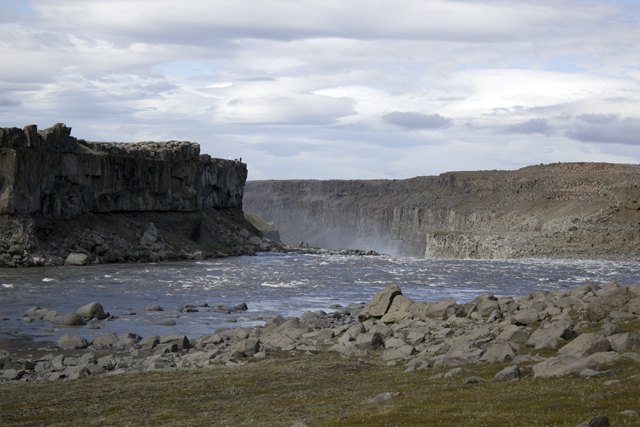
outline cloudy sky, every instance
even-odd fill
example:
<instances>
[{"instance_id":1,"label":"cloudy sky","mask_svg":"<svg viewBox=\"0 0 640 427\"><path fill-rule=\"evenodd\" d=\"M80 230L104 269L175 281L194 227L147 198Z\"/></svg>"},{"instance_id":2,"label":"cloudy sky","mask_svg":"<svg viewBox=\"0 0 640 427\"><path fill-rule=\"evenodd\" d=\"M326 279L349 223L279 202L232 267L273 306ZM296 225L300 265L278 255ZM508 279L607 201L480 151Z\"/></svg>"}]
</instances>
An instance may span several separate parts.
<instances>
[{"instance_id":1,"label":"cloudy sky","mask_svg":"<svg viewBox=\"0 0 640 427\"><path fill-rule=\"evenodd\" d=\"M640 0L620 0L468 0L439 1L423 0L88 0L0 0L0 127L21 127L34 123L41 129L62 121L73 128L72 135L88 140L121 142L187 140L201 143L201 151L220 158L241 157L249 165L249 179L332 179L406 178L455 170L513 169L532 164L577 161L640 163Z\"/></svg>"}]
</instances>

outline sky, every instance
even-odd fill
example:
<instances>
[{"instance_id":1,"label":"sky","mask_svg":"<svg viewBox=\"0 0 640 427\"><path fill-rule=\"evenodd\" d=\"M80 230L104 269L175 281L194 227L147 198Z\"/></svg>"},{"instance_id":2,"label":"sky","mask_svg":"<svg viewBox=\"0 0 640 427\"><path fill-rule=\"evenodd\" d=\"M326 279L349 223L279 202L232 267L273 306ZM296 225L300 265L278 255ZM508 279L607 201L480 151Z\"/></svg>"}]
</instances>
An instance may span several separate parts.
<instances>
[{"instance_id":1,"label":"sky","mask_svg":"<svg viewBox=\"0 0 640 427\"><path fill-rule=\"evenodd\" d=\"M0 0L0 127L22 127L35 123L41 130L61 121L72 128L72 136L90 141L121 142L184 140L200 143L202 152L221 158L240 158L248 164L249 179L399 179L464 170L509 170L540 163L589 162L640 163L640 0L447 0L321 0Z\"/></svg>"}]
</instances>

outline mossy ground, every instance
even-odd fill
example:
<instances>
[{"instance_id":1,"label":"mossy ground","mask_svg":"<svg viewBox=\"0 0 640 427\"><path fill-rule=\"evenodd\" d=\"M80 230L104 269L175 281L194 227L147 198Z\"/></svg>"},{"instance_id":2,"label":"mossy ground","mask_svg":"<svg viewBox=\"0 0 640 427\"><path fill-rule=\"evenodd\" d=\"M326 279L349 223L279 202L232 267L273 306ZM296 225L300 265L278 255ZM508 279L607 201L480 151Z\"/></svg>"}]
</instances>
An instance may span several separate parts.
<instances>
[{"instance_id":1,"label":"mossy ground","mask_svg":"<svg viewBox=\"0 0 640 427\"><path fill-rule=\"evenodd\" d=\"M451 368L430 369L404 373L402 365L388 366L374 358L359 364L356 359L343 359L332 353L320 353L309 356L279 353L279 364L267 361L253 362L241 367L225 367L202 370L136 374L43 383L0 385L0 425L51 426L92 425L136 426L157 425L186 426L289 426L298 420L312 426L537 426L575 426L594 416L607 414L614 426L638 426L639 418L618 414L625 410L639 411L640 403L638 388L640 368L632 362L620 363L624 373L612 378L581 380L576 377L542 380L526 376L519 381L493 382L492 377L506 365L467 365L465 375L447 379L429 379L435 374L447 371ZM384 392L401 392L402 396L380 404L361 405L362 401ZM477 384L464 384L465 379L474 374L490 381ZM603 385L612 379L620 380L612 385Z\"/></svg>"}]
</instances>

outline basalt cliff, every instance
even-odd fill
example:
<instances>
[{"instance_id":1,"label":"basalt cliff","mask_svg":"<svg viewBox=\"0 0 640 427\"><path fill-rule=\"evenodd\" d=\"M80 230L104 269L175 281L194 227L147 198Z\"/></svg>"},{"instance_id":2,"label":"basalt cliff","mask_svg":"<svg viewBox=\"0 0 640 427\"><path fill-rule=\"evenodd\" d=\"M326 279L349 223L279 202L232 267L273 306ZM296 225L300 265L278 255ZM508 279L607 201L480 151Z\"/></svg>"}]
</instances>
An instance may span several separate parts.
<instances>
[{"instance_id":1,"label":"basalt cliff","mask_svg":"<svg viewBox=\"0 0 640 427\"><path fill-rule=\"evenodd\" d=\"M520 258L525 257L591 259L638 259L640 255L640 165L597 163L557 163L522 168L514 171L449 172L438 176L426 176L403 180L327 180L249 181L245 187L244 204L245 210L256 213L279 229L283 242L296 246L301 241L328 248L357 247L408 255L453 258Z\"/></svg>"},{"instance_id":2,"label":"basalt cliff","mask_svg":"<svg viewBox=\"0 0 640 427\"><path fill-rule=\"evenodd\" d=\"M66 262L80 264L105 262L150 261L241 254L267 249L254 227L244 219L242 211L243 191L247 176L247 165L237 161L216 159L200 152L199 144L184 141L127 143L104 143L90 142L70 136L71 128L57 123L51 128L39 131L34 124L23 128L0 128L0 266L57 265Z\"/></svg>"}]
</instances>

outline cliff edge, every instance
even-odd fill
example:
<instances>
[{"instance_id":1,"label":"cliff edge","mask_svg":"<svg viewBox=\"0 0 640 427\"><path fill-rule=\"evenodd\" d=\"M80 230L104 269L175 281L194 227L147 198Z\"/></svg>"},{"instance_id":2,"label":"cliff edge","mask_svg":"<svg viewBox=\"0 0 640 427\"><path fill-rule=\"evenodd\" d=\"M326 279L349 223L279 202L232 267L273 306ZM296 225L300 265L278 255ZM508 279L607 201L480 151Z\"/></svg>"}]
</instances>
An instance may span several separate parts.
<instances>
[{"instance_id":1,"label":"cliff edge","mask_svg":"<svg viewBox=\"0 0 640 427\"><path fill-rule=\"evenodd\" d=\"M597 163L558 163L546 165L532 166L513 171L452 172L403 180L326 180L249 181L245 188L244 205L247 210L256 213L279 229L284 243L293 244L302 240L311 244L328 248L351 247L374 249L381 252L430 257L469 258L515 258L530 257L596 259L637 259L640 255L640 167L636 165Z\"/></svg>"},{"instance_id":2,"label":"cliff edge","mask_svg":"<svg viewBox=\"0 0 640 427\"><path fill-rule=\"evenodd\" d=\"M70 136L71 128L59 123L48 129L38 130L34 124L23 128L0 128L0 266L58 265L64 263L89 263L163 260L247 254L266 249L256 229L244 219L242 211L243 191L247 176L247 165L237 161L218 159L200 153L200 145L186 141L144 142L134 144L90 142Z\"/></svg>"}]
</instances>

